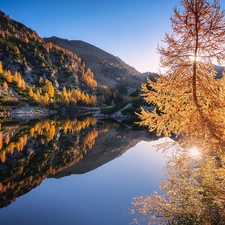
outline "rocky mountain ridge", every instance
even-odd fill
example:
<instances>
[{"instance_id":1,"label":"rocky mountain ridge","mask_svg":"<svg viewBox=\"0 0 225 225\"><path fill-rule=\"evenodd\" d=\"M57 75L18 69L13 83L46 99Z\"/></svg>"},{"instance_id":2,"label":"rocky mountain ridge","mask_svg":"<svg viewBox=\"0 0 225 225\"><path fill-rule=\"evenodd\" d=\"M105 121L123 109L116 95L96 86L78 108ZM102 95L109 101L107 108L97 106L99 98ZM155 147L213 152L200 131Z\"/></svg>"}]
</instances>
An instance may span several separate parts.
<instances>
[{"instance_id":1,"label":"rocky mountain ridge","mask_svg":"<svg viewBox=\"0 0 225 225\"><path fill-rule=\"evenodd\" d=\"M123 101L133 97L135 92L136 97L139 93L141 84L144 80L140 73L132 67L128 65L120 59L90 44L80 41L70 41L56 37L46 38L40 37L36 32L17 21L11 19L4 12L0 11L0 60L5 71L10 71L11 74L20 73L21 77L26 83L26 87L33 87L38 88L44 86L42 84L50 81L54 87L55 91L63 91L63 87L67 90L77 90L86 94L97 96L97 105L106 104L110 105L112 101L115 102ZM66 102L80 102L67 99ZM57 92L53 98L57 100ZM65 92L69 96L71 92Z\"/></svg>"},{"instance_id":2,"label":"rocky mountain ridge","mask_svg":"<svg viewBox=\"0 0 225 225\"><path fill-rule=\"evenodd\" d=\"M76 55L51 43L46 43L35 31L16 21L12 20L4 13L0 11L0 60L2 63L5 70L10 70L12 74L16 71L20 73L24 80L31 85L38 85L40 78L44 80L49 79L53 84L55 89L59 89L64 87L78 89L84 87L85 83L84 78L82 81L82 74L88 70L83 63L82 59Z\"/></svg>"},{"instance_id":3,"label":"rocky mountain ridge","mask_svg":"<svg viewBox=\"0 0 225 225\"><path fill-rule=\"evenodd\" d=\"M126 82L129 86L140 87L140 81L137 76L141 74L134 68L130 66L123 61L118 57L116 57L108 53L101 49L83 41L73 40L62 39L57 37L43 38L47 42L51 42L76 54L84 60L87 66L91 68L95 75L95 79L96 79L99 85L105 85L114 88L121 83Z\"/></svg>"}]
</instances>

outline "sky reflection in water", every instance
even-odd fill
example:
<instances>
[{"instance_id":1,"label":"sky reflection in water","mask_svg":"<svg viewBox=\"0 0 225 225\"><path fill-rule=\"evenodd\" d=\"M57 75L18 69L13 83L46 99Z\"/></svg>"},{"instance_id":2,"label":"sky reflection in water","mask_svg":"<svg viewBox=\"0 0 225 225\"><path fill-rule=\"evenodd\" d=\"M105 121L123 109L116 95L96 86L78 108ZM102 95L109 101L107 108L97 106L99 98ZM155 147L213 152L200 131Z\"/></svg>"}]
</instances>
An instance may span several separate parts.
<instances>
[{"instance_id":1,"label":"sky reflection in water","mask_svg":"<svg viewBox=\"0 0 225 225\"><path fill-rule=\"evenodd\" d=\"M40 186L34 189L25 195L16 199L16 201L7 207L0 210L1 222L5 225L25 225L29 224L36 225L46 225L50 224L59 225L65 224L66 225L116 225L128 224L134 220L132 216L128 214L133 197L139 196L144 193L149 195L158 189L159 183L162 176L162 167L165 163L165 159L161 152L156 152L152 146L155 142L148 142L142 141L121 156L97 169L85 174L77 175L73 175L57 179L52 178L44 180Z\"/></svg>"}]
</instances>

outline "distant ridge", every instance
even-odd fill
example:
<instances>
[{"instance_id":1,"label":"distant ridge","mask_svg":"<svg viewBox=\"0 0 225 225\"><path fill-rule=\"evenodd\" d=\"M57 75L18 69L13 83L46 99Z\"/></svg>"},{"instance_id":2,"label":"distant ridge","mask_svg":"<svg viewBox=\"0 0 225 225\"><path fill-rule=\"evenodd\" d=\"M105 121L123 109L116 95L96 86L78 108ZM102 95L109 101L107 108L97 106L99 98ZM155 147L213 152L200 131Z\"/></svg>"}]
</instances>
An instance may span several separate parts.
<instances>
[{"instance_id":1,"label":"distant ridge","mask_svg":"<svg viewBox=\"0 0 225 225\"><path fill-rule=\"evenodd\" d=\"M223 74L224 68L223 66L214 65L214 67L217 72L216 79L218 79L222 78Z\"/></svg>"}]
</instances>

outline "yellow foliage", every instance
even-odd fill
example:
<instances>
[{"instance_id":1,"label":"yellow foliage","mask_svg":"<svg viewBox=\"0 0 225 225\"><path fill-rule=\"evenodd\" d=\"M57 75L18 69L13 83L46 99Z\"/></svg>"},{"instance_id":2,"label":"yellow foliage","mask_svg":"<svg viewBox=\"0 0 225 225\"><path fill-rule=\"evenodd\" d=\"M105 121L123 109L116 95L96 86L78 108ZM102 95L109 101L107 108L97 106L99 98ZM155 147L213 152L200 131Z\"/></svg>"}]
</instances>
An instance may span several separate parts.
<instances>
[{"instance_id":1,"label":"yellow foliage","mask_svg":"<svg viewBox=\"0 0 225 225\"><path fill-rule=\"evenodd\" d=\"M0 151L0 160L3 164L5 162L6 158L6 152L4 151Z\"/></svg>"},{"instance_id":2,"label":"yellow foliage","mask_svg":"<svg viewBox=\"0 0 225 225\"><path fill-rule=\"evenodd\" d=\"M5 142L7 146L10 140L10 137L8 133L5 137Z\"/></svg>"},{"instance_id":3,"label":"yellow foliage","mask_svg":"<svg viewBox=\"0 0 225 225\"><path fill-rule=\"evenodd\" d=\"M3 73L3 68L1 60L0 63L0 73Z\"/></svg>"},{"instance_id":4,"label":"yellow foliage","mask_svg":"<svg viewBox=\"0 0 225 225\"><path fill-rule=\"evenodd\" d=\"M7 82L4 82L3 85L4 90L7 92L8 92L8 86Z\"/></svg>"},{"instance_id":5,"label":"yellow foliage","mask_svg":"<svg viewBox=\"0 0 225 225\"><path fill-rule=\"evenodd\" d=\"M30 87L29 92L29 96L32 97L33 97L34 94L33 91L32 87Z\"/></svg>"},{"instance_id":6,"label":"yellow foliage","mask_svg":"<svg viewBox=\"0 0 225 225\"><path fill-rule=\"evenodd\" d=\"M2 149L3 145L3 136L1 131L0 133L0 149Z\"/></svg>"},{"instance_id":7,"label":"yellow foliage","mask_svg":"<svg viewBox=\"0 0 225 225\"><path fill-rule=\"evenodd\" d=\"M10 70L8 70L6 74L7 77L6 78L9 83L13 82L12 81L12 76Z\"/></svg>"}]
</instances>

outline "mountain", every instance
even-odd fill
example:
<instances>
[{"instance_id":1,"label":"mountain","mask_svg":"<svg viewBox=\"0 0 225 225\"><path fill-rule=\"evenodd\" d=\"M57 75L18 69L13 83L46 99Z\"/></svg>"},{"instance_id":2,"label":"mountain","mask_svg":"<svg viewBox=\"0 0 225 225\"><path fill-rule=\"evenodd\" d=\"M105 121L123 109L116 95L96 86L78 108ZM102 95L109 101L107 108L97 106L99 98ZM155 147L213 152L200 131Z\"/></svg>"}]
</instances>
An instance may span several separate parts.
<instances>
[{"instance_id":1,"label":"mountain","mask_svg":"<svg viewBox=\"0 0 225 225\"><path fill-rule=\"evenodd\" d=\"M216 69L217 74L215 78L218 79L222 78L223 74L224 68L223 66L214 65L215 71Z\"/></svg>"},{"instance_id":2,"label":"mountain","mask_svg":"<svg viewBox=\"0 0 225 225\"><path fill-rule=\"evenodd\" d=\"M84 60L87 67L91 68L95 75L95 78L99 85L107 86L113 89L117 88L121 90L126 90L128 94L130 94L135 91L140 89L140 84L143 79L140 72L139 72L134 68L130 66L123 61L118 57L116 57L106 52L95 46L80 40L70 40L64 39L57 37L51 37L49 38L44 38L45 42L50 42L55 44L72 52L80 57Z\"/></svg>"},{"instance_id":3,"label":"mountain","mask_svg":"<svg viewBox=\"0 0 225 225\"><path fill-rule=\"evenodd\" d=\"M93 105L91 106L119 103L134 97L139 94L141 84L144 80L145 76L118 58L92 45L82 41L70 41L56 37L46 38L42 38L33 30L21 23L12 19L0 10L0 82L6 86L0 90L4 94L6 99L17 97L14 101L21 101L28 95L35 101L39 100L37 104L44 103L45 107L50 104L58 105L63 103L77 105ZM15 90L18 86L22 90Z\"/></svg>"},{"instance_id":4,"label":"mountain","mask_svg":"<svg viewBox=\"0 0 225 225\"><path fill-rule=\"evenodd\" d=\"M88 117L84 118L62 119L58 117L54 119L34 120L29 121L15 120L0 120L1 124L2 124L0 144L1 148L0 153L0 208L11 204L17 197L25 194L42 183L44 179L72 166L82 159L87 153L94 143L95 138L98 136L98 131L94 127L97 122L96 118Z\"/></svg>"},{"instance_id":5,"label":"mountain","mask_svg":"<svg viewBox=\"0 0 225 225\"><path fill-rule=\"evenodd\" d=\"M0 61L2 61L3 67L6 70L10 70L13 75L16 71L20 73L24 80L31 85L38 85L41 77L44 80L49 79L53 84L55 89L61 89L64 87L78 89L85 89L88 85L82 77L82 73L88 72L88 68L83 65L83 61L78 56L55 45L45 42L35 31L16 21L12 20L4 13L0 11L0 24L1 28L0 39ZM89 77L94 80L94 78Z\"/></svg>"}]
</instances>

